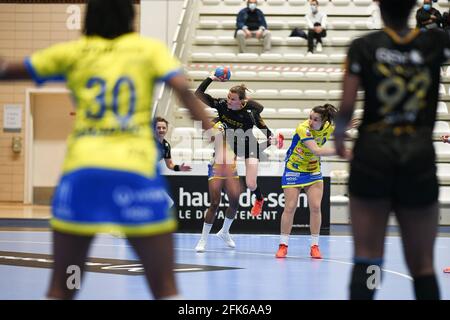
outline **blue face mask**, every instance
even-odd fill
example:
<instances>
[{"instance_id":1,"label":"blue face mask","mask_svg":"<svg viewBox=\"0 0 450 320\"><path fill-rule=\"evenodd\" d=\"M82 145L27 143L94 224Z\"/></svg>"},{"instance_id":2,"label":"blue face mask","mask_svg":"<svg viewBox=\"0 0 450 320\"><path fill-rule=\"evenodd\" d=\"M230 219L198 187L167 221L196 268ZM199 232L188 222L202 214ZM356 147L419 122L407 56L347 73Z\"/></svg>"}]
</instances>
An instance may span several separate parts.
<instances>
[{"instance_id":1,"label":"blue face mask","mask_svg":"<svg viewBox=\"0 0 450 320\"><path fill-rule=\"evenodd\" d=\"M248 4L248 6L251 11L254 11L256 9L257 5L256 3L252 3Z\"/></svg>"},{"instance_id":2,"label":"blue face mask","mask_svg":"<svg viewBox=\"0 0 450 320\"><path fill-rule=\"evenodd\" d=\"M431 5L429 4L424 4L423 6L424 10L429 11L431 9Z\"/></svg>"}]
</instances>

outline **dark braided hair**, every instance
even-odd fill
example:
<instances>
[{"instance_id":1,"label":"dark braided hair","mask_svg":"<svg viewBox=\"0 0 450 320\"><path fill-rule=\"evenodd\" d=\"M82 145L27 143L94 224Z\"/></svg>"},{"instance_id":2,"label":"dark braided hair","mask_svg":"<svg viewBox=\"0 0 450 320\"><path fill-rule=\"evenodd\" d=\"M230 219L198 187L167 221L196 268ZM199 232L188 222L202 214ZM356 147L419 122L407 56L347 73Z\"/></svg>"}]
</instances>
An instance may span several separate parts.
<instances>
[{"instance_id":1,"label":"dark braided hair","mask_svg":"<svg viewBox=\"0 0 450 320\"><path fill-rule=\"evenodd\" d=\"M134 12L133 1L131 0L88 0L87 9L85 17L85 21L83 33L88 36L92 36L94 35L109 39L115 38L119 36L133 31Z\"/></svg>"},{"instance_id":2,"label":"dark braided hair","mask_svg":"<svg viewBox=\"0 0 450 320\"><path fill-rule=\"evenodd\" d=\"M322 106L317 106L312 109L313 113L318 113L321 117L323 126L326 122L328 122L330 126L334 121L336 115L338 111L336 107L332 105L327 103Z\"/></svg>"}]
</instances>

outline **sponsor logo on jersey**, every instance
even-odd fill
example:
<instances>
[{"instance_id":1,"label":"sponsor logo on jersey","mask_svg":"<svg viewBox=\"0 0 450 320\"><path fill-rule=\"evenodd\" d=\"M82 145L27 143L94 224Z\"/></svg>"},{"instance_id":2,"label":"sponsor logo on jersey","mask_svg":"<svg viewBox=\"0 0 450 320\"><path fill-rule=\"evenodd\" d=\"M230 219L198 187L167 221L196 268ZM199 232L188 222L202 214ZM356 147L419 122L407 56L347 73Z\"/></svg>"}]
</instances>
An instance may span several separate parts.
<instances>
[{"instance_id":1,"label":"sponsor logo on jersey","mask_svg":"<svg viewBox=\"0 0 450 320\"><path fill-rule=\"evenodd\" d=\"M296 177L300 176L300 173L298 172L286 172L285 176L288 177Z\"/></svg>"}]
</instances>

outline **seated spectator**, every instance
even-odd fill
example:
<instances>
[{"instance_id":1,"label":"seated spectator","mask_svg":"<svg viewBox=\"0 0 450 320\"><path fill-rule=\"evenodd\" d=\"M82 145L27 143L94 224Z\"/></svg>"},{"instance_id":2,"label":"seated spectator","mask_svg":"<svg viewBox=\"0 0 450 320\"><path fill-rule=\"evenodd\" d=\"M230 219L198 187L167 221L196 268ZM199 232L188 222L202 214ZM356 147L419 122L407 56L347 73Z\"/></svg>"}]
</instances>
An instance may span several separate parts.
<instances>
[{"instance_id":1,"label":"seated spectator","mask_svg":"<svg viewBox=\"0 0 450 320\"><path fill-rule=\"evenodd\" d=\"M424 0L423 6L417 10L416 15L417 28L424 30L442 27L442 16L440 12L436 9L432 7L432 0Z\"/></svg>"},{"instance_id":2,"label":"seated spectator","mask_svg":"<svg viewBox=\"0 0 450 320\"><path fill-rule=\"evenodd\" d=\"M247 7L239 11L237 17L235 37L237 39L239 47L239 52L243 54L246 50L246 39L251 38L255 38L259 40L263 39L263 51L266 52L270 51L271 47L271 35L268 29L264 14L261 10L256 8L257 6L257 0L247 0Z\"/></svg>"},{"instance_id":3,"label":"seated spectator","mask_svg":"<svg viewBox=\"0 0 450 320\"><path fill-rule=\"evenodd\" d=\"M310 10L312 11L305 16L307 22L308 28L308 53L313 53L315 46L316 52L322 52L322 38L327 36L326 35L327 19L327 15L323 13L318 11L319 4L318 0L310 0Z\"/></svg>"}]
</instances>

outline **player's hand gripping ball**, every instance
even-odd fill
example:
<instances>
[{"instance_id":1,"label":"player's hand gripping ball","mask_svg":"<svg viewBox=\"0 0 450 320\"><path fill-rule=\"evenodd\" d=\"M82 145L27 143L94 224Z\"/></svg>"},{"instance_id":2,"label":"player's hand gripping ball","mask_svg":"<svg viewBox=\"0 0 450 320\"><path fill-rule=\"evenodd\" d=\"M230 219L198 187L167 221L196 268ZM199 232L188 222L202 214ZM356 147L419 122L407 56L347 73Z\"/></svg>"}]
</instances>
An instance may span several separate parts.
<instances>
[{"instance_id":1,"label":"player's hand gripping ball","mask_svg":"<svg viewBox=\"0 0 450 320\"><path fill-rule=\"evenodd\" d=\"M214 75L216 77L221 81L226 81L230 80L231 76L231 69L228 67L220 67L216 68Z\"/></svg>"}]
</instances>

